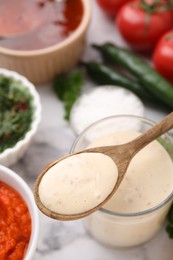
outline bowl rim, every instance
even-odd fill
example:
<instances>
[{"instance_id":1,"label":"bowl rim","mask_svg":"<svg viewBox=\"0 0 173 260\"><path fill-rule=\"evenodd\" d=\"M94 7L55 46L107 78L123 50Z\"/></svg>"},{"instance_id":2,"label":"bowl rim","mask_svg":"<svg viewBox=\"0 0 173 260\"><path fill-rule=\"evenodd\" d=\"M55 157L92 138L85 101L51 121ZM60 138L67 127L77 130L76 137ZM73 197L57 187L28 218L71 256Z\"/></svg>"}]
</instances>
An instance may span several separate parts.
<instances>
[{"instance_id":1,"label":"bowl rim","mask_svg":"<svg viewBox=\"0 0 173 260\"><path fill-rule=\"evenodd\" d=\"M15 182L21 187L25 194L28 199L29 203L26 200L22 194L18 190L14 188L22 197L28 207L28 209L30 213L32 224L31 234L29 244L26 252L25 259L26 260L31 260L36 248L38 240L39 234L39 229L40 225L39 218L39 212L37 207L35 203L33 192L32 192L30 187L29 186L22 177L21 177L15 172L6 166L0 165L0 171L8 177L14 182ZM9 181L5 181L1 178L0 178L2 182L3 182L12 187L14 187L12 185L7 182Z\"/></svg>"},{"instance_id":2,"label":"bowl rim","mask_svg":"<svg viewBox=\"0 0 173 260\"><path fill-rule=\"evenodd\" d=\"M0 54L17 57L28 57L37 56L50 53L61 49L66 47L70 44L72 43L85 31L89 24L91 15L91 7L90 0L81 0L83 7L84 13L81 21L78 27L77 28L71 35L61 42L53 45L52 46L36 50L14 50L9 48L1 47L0 48Z\"/></svg>"},{"instance_id":3,"label":"bowl rim","mask_svg":"<svg viewBox=\"0 0 173 260\"><path fill-rule=\"evenodd\" d=\"M0 75L2 75L13 78L14 80L21 81L24 86L24 87L28 88L33 98L33 106L37 109L34 109L33 118L30 129L28 130L22 139L17 142L14 146L6 149L1 153L0 154L0 160L2 160L7 156L14 153L15 152L19 151L23 145L30 141L32 137L36 132L41 120L41 109L42 111L40 97L35 87L28 79L16 72L11 70L0 68Z\"/></svg>"}]
</instances>

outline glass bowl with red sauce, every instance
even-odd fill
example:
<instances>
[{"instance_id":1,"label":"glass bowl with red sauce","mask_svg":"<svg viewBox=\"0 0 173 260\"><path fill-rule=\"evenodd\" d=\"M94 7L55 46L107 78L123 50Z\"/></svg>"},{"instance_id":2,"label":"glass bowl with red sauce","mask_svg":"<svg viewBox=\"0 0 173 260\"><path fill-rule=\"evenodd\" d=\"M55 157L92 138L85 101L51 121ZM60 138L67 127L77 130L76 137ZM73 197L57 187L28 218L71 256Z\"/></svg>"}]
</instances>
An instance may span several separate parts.
<instances>
[{"instance_id":1,"label":"glass bowl with red sauce","mask_svg":"<svg viewBox=\"0 0 173 260\"><path fill-rule=\"evenodd\" d=\"M10 169L4 166L0 165L0 228L1 232L0 245L0 259L22 259L29 260L33 259L33 256L36 249L39 235L39 215L38 210L35 204L32 191L26 182L16 173Z\"/></svg>"},{"instance_id":2,"label":"glass bowl with red sauce","mask_svg":"<svg viewBox=\"0 0 173 260\"><path fill-rule=\"evenodd\" d=\"M17 0L1 0L0 5L0 67L13 70L25 76L34 83L44 83L50 81L55 75L66 72L74 67L80 59L85 46L85 39L90 20L91 13L90 2L89 0L65 0L61 1L55 0L33 0L29 1Z\"/></svg>"}]
</instances>

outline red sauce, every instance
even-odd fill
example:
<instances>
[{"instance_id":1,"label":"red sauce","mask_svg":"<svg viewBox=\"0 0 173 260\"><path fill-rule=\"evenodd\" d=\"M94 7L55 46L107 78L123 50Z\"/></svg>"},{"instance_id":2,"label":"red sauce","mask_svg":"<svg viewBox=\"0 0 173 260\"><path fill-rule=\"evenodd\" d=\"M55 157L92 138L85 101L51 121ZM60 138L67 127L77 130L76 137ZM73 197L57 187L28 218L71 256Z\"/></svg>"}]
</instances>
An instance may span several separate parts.
<instances>
[{"instance_id":1,"label":"red sauce","mask_svg":"<svg viewBox=\"0 0 173 260\"><path fill-rule=\"evenodd\" d=\"M48 47L60 42L72 34L79 25L82 19L83 15L83 5L81 0L64 0L59 2L55 0L0 0L0 46L11 49L20 50L34 50Z\"/></svg>"},{"instance_id":2,"label":"red sauce","mask_svg":"<svg viewBox=\"0 0 173 260\"><path fill-rule=\"evenodd\" d=\"M0 260L20 260L24 259L24 257L29 241L31 233L31 220L29 212L26 204L23 199L18 192L11 187L4 183L0 181Z\"/></svg>"}]
</instances>

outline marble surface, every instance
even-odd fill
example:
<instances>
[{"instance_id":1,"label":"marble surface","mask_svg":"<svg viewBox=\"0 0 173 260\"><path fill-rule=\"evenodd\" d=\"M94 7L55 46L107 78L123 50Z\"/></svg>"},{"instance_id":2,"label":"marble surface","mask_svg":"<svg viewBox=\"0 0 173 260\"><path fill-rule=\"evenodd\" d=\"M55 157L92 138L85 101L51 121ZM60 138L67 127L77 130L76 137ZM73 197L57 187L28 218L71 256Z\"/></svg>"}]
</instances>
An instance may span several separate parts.
<instances>
[{"instance_id":1,"label":"marble surface","mask_svg":"<svg viewBox=\"0 0 173 260\"><path fill-rule=\"evenodd\" d=\"M40 234L37 248L33 260L67 260L72 259L81 260L116 260L173 260L173 240L169 239L164 229L150 242L139 247L127 250L119 250L107 248L93 240L86 232L83 226L83 220L68 222L61 222L50 219L40 213ZM43 109L42 114L42 120L37 134L25 155L20 161L11 167L14 170L25 179L32 189L36 178L45 165L55 159L68 153L76 137L69 123L64 120L64 111L63 104L57 98L51 89L52 83L36 87L40 95ZM92 5L93 12L90 27L87 36L87 43L83 58L86 59L93 59L98 58L96 53L90 48L90 43L97 42L111 41L126 46L115 27L113 21L104 15L97 5L95 1L93 0ZM145 116L152 120L157 121L164 116L166 112L157 107L151 107L145 103ZM87 80L83 89L92 88L93 84Z\"/></svg>"}]
</instances>

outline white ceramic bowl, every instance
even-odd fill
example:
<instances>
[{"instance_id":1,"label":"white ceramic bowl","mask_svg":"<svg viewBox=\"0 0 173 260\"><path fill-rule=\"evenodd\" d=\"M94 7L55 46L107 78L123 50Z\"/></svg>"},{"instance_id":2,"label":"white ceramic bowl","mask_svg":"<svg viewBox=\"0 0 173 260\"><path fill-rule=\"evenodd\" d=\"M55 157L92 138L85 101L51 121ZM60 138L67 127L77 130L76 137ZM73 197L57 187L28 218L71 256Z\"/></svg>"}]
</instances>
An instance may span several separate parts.
<instances>
[{"instance_id":1,"label":"white ceramic bowl","mask_svg":"<svg viewBox=\"0 0 173 260\"><path fill-rule=\"evenodd\" d=\"M0 165L0 180L10 186L14 188L22 197L26 203L28 207L31 217L32 225L30 242L25 256L25 260L31 260L35 251L37 244L39 233L39 213L36 205L35 202L33 194L31 190L24 180L18 175L15 172L4 166Z\"/></svg>"},{"instance_id":2,"label":"white ceramic bowl","mask_svg":"<svg viewBox=\"0 0 173 260\"><path fill-rule=\"evenodd\" d=\"M12 79L22 82L23 86L27 88L28 88L33 98L33 104L32 104L34 109L33 120L29 131L25 134L24 138L17 142L16 145L11 148L9 148L0 153L0 164L1 164L5 166L9 166L17 162L24 154L27 149L28 149L29 145L37 130L41 119L41 108L40 97L33 84L26 79L26 78L15 72L0 68L0 75L5 75L3 76L14 78Z\"/></svg>"}]
</instances>

